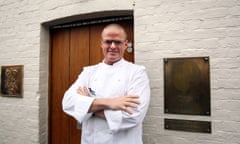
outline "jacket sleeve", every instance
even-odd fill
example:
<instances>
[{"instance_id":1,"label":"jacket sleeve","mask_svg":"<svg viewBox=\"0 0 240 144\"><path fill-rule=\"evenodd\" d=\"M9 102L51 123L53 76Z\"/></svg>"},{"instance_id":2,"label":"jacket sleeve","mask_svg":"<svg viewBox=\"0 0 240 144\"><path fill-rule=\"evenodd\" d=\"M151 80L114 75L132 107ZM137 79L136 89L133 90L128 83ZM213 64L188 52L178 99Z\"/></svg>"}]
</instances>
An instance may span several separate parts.
<instances>
[{"instance_id":1,"label":"jacket sleeve","mask_svg":"<svg viewBox=\"0 0 240 144\"><path fill-rule=\"evenodd\" d=\"M77 93L77 88L80 87L87 86L88 74L87 70L85 68L82 73L78 76L78 78L65 93L62 102L62 107L64 112L73 117L80 123L82 123L82 122L90 117L92 113L88 113L88 111L94 99L93 97L85 96L81 95Z\"/></svg>"},{"instance_id":2,"label":"jacket sleeve","mask_svg":"<svg viewBox=\"0 0 240 144\"><path fill-rule=\"evenodd\" d=\"M115 111L111 110L104 110L104 113L107 120L109 126L112 131L116 131L124 129L128 129L134 127L139 124L142 123L147 111L149 105L150 97L150 89L149 80L146 73L145 68L146 67L142 67L132 74L132 78L129 83L128 86L127 94L130 95L137 95L139 96L140 104L136 110L132 109L130 110L134 113L131 115L129 114L120 110Z\"/></svg>"}]
</instances>

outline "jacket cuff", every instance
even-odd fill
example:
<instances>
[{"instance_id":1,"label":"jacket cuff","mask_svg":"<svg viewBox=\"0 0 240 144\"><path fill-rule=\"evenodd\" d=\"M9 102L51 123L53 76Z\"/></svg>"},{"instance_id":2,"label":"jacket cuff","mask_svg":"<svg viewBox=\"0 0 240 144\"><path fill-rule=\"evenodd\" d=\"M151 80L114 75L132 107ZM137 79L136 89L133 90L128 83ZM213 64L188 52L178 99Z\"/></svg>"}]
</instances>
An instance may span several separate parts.
<instances>
[{"instance_id":1,"label":"jacket cuff","mask_svg":"<svg viewBox=\"0 0 240 144\"><path fill-rule=\"evenodd\" d=\"M78 95L79 96L75 97L75 103L74 105L76 106L74 106L76 118L79 122L81 122L87 119L86 117L89 117L88 112L95 98L91 97Z\"/></svg>"},{"instance_id":2,"label":"jacket cuff","mask_svg":"<svg viewBox=\"0 0 240 144\"><path fill-rule=\"evenodd\" d=\"M114 132L118 131L119 128L121 124L122 120L122 111L120 110L104 110L104 113L110 130L112 130Z\"/></svg>"}]
</instances>

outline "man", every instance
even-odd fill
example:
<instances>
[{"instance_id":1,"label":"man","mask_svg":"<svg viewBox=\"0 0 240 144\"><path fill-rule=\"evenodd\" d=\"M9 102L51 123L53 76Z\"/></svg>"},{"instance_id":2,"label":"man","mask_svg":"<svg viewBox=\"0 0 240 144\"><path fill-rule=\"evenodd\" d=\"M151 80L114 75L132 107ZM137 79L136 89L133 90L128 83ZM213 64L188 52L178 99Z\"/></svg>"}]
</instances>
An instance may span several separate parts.
<instances>
[{"instance_id":1,"label":"man","mask_svg":"<svg viewBox=\"0 0 240 144\"><path fill-rule=\"evenodd\" d=\"M75 83L66 91L62 103L64 112L72 116L80 123L82 123L82 133L81 144L142 144L142 123L148 108L150 97L150 89L148 77L145 71L145 67L133 64L124 60L123 56L128 44L126 32L119 24L110 24L105 27L102 32L102 39L101 46L104 56L104 60L100 63L96 65L85 67L83 71L79 76Z\"/></svg>"}]
</instances>

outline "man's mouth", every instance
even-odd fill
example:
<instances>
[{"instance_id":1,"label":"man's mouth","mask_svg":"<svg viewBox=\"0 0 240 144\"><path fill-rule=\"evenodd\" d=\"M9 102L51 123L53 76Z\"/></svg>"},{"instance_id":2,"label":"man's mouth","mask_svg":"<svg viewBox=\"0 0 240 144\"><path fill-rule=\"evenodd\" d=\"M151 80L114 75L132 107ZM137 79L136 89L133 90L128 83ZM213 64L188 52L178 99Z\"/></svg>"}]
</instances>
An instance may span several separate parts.
<instances>
[{"instance_id":1,"label":"man's mouth","mask_svg":"<svg viewBox=\"0 0 240 144\"><path fill-rule=\"evenodd\" d=\"M107 52L116 53L120 52L116 49L108 49Z\"/></svg>"}]
</instances>

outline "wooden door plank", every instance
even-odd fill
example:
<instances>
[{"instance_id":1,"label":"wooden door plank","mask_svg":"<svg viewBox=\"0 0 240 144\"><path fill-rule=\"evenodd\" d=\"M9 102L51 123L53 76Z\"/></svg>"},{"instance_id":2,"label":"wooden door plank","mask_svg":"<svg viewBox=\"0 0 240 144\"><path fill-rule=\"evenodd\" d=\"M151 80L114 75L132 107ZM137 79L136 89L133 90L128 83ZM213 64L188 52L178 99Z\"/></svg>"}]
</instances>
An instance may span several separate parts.
<instances>
[{"instance_id":1,"label":"wooden door plank","mask_svg":"<svg viewBox=\"0 0 240 144\"><path fill-rule=\"evenodd\" d=\"M70 57L70 85L75 81L83 69L83 67L89 65L89 27L87 26L88 27L84 27L76 28L71 30ZM77 122L75 119L71 118L70 121L70 144L78 144L80 143L81 135L81 131L79 130L77 130Z\"/></svg>"},{"instance_id":2,"label":"wooden door plank","mask_svg":"<svg viewBox=\"0 0 240 144\"><path fill-rule=\"evenodd\" d=\"M103 59L103 55L101 45L101 33L106 24L97 24L99 25L94 25L90 27L90 61L89 65L93 65L98 63L102 61Z\"/></svg>"},{"instance_id":3,"label":"wooden door plank","mask_svg":"<svg viewBox=\"0 0 240 144\"><path fill-rule=\"evenodd\" d=\"M65 114L63 113L62 108L62 98L64 94L64 93L69 86L69 30L59 30L61 31L53 32L52 35L52 39L51 60L51 70L50 74L51 78L50 89L51 89L50 94L50 116L49 114L50 120L50 144L68 144L69 140L69 123L68 121L69 117Z\"/></svg>"},{"instance_id":4,"label":"wooden door plank","mask_svg":"<svg viewBox=\"0 0 240 144\"><path fill-rule=\"evenodd\" d=\"M70 85L75 81L80 73L83 69L84 66L88 66L89 64L89 27L87 26L88 27L84 27L76 28L71 30L71 41L70 46L71 44L70 51Z\"/></svg>"}]
</instances>

